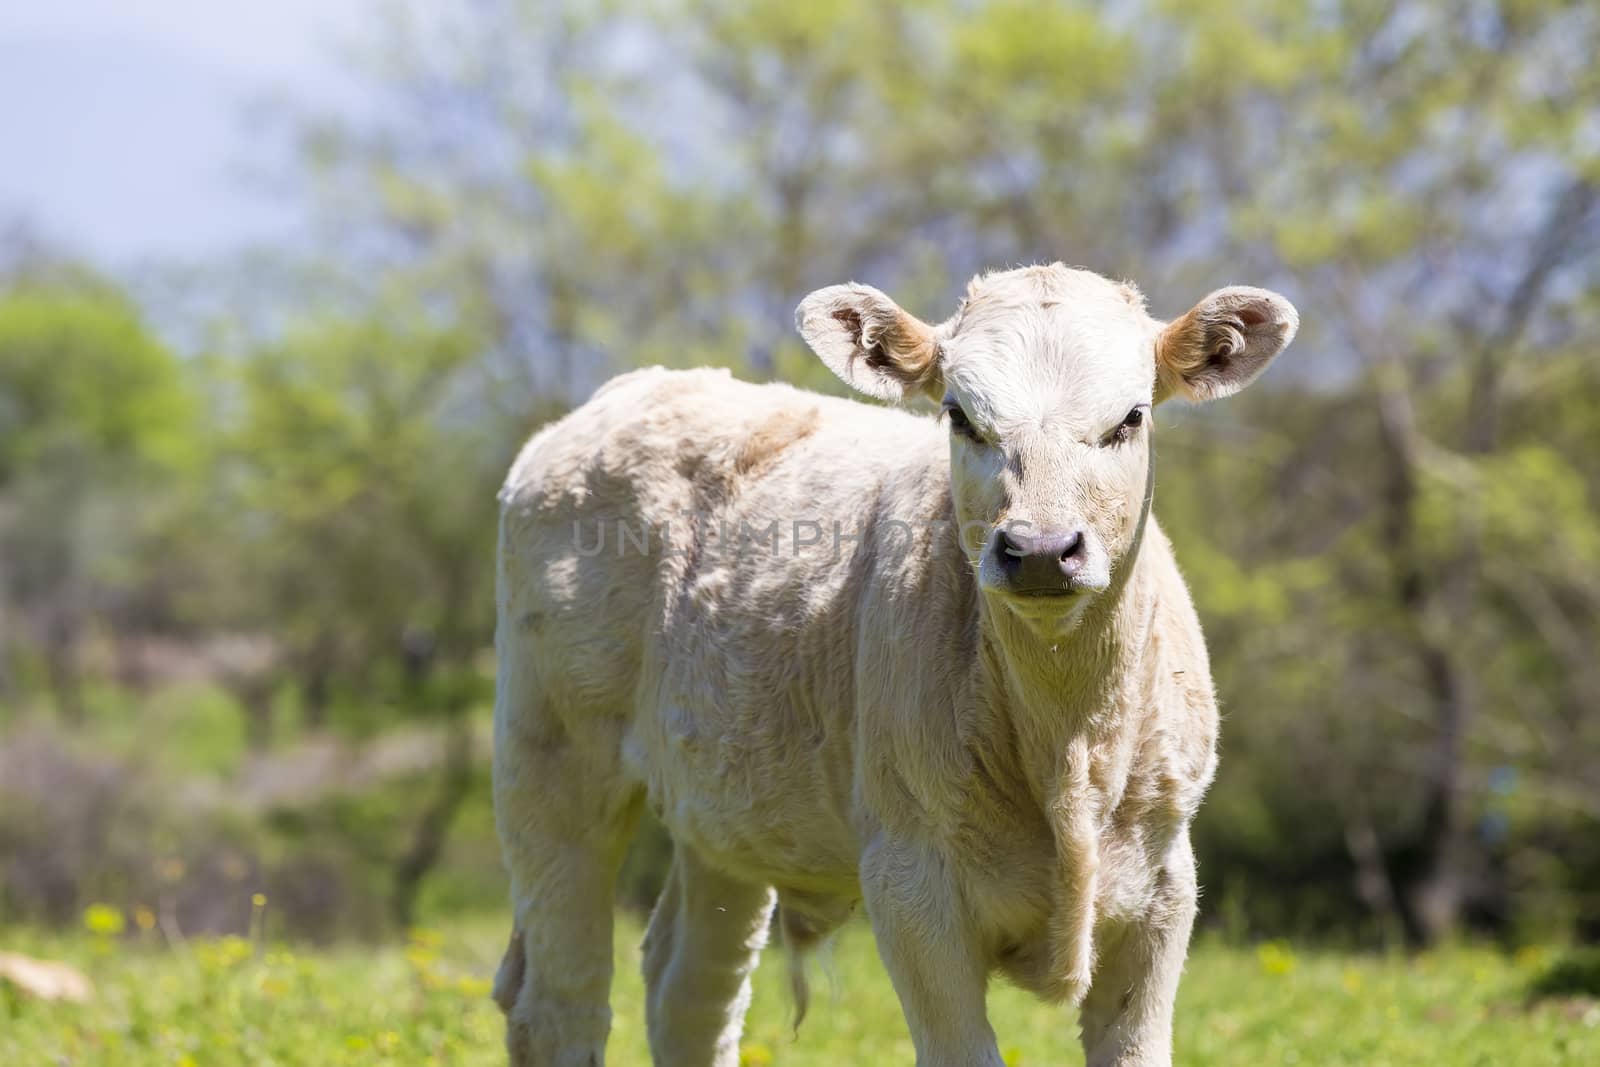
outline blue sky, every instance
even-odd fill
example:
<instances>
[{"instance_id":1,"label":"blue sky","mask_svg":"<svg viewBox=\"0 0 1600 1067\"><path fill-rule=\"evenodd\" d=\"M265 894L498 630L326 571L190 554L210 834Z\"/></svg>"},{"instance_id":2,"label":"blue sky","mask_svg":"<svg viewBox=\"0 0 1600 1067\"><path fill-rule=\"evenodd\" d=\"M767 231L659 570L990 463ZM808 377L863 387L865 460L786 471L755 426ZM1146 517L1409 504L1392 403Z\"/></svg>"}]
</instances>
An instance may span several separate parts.
<instances>
[{"instance_id":1,"label":"blue sky","mask_svg":"<svg viewBox=\"0 0 1600 1067\"><path fill-rule=\"evenodd\" d=\"M53 0L46 4L0 4L0 212L0 222L26 218L42 233L110 267L128 267L152 260L201 258L291 227L295 212L246 176L265 163L260 134L245 121L249 104L271 93L289 93L304 101L338 96L341 82L336 46L353 35L370 0L278 0L265 4L188 0Z\"/></svg>"}]
</instances>

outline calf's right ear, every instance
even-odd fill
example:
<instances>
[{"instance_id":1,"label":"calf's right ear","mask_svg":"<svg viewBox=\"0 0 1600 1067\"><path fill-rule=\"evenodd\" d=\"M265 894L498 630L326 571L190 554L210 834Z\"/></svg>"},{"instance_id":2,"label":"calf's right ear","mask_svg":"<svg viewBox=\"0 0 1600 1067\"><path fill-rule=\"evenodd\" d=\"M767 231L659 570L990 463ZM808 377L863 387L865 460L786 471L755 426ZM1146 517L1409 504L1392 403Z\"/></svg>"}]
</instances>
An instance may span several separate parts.
<instances>
[{"instance_id":1,"label":"calf's right ear","mask_svg":"<svg viewBox=\"0 0 1600 1067\"><path fill-rule=\"evenodd\" d=\"M796 309L796 327L809 346L840 379L858 391L882 400L899 401L920 391L932 395L943 389L939 372L939 347L935 329L902 309L885 294L869 286L852 283L819 289L805 298Z\"/></svg>"},{"instance_id":2,"label":"calf's right ear","mask_svg":"<svg viewBox=\"0 0 1600 1067\"><path fill-rule=\"evenodd\" d=\"M1156 342L1157 381L1156 401L1175 395L1196 403L1233 395L1254 380L1294 337L1299 325L1298 313L1289 301L1273 291L1236 285L1213 292L1162 331Z\"/></svg>"}]
</instances>

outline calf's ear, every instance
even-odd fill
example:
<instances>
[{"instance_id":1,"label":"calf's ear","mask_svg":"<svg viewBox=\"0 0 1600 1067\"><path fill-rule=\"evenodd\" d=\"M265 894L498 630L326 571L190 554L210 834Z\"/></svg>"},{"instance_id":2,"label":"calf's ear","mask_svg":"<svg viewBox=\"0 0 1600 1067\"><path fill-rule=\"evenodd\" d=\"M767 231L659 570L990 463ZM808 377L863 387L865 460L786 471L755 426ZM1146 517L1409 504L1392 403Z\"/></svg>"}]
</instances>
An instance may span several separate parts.
<instances>
[{"instance_id":1,"label":"calf's ear","mask_svg":"<svg viewBox=\"0 0 1600 1067\"><path fill-rule=\"evenodd\" d=\"M1298 315L1292 304L1276 292L1252 287L1238 286L1217 290L1163 329L1156 343L1157 382L1156 401L1176 395L1196 403L1216 399L1238 392L1256 378L1293 337L1298 327Z\"/></svg>"},{"instance_id":2,"label":"calf's ear","mask_svg":"<svg viewBox=\"0 0 1600 1067\"><path fill-rule=\"evenodd\" d=\"M822 288L808 295L796 309L796 327L809 346L840 379L858 391L883 400L898 401L920 392L932 394L941 389L938 339L935 329L899 307L883 292L868 286L853 283Z\"/></svg>"}]
</instances>

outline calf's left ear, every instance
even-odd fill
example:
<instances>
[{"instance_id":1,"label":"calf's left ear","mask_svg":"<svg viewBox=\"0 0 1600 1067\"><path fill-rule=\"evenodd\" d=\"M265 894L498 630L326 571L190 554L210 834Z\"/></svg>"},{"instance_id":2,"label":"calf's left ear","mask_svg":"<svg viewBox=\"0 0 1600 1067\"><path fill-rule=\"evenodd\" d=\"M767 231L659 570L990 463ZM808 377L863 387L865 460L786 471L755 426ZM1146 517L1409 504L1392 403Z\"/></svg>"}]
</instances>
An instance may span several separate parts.
<instances>
[{"instance_id":1,"label":"calf's left ear","mask_svg":"<svg viewBox=\"0 0 1600 1067\"><path fill-rule=\"evenodd\" d=\"M919 392L932 394L941 389L937 330L901 308L883 292L869 286L852 283L819 289L805 298L796 309L796 326L808 345L839 378L858 391L882 400L899 401Z\"/></svg>"},{"instance_id":2,"label":"calf's left ear","mask_svg":"<svg viewBox=\"0 0 1600 1067\"><path fill-rule=\"evenodd\" d=\"M1163 329L1156 342L1157 377L1156 401L1176 395L1196 403L1216 399L1238 392L1255 379L1294 336L1298 327L1298 313L1289 301L1273 291L1251 287L1237 286L1217 290Z\"/></svg>"}]
</instances>

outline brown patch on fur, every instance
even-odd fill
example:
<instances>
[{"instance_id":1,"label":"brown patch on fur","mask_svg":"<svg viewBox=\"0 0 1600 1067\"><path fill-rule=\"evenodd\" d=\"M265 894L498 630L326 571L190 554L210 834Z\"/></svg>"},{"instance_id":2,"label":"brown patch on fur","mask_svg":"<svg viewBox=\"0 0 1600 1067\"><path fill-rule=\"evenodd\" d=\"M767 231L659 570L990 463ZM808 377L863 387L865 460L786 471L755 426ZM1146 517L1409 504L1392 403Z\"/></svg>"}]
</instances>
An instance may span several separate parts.
<instances>
[{"instance_id":1,"label":"brown patch on fur","mask_svg":"<svg viewBox=\"0 0 1600 1067\"><path fill-rule=\"evenodd\" d=\"M820 410L813 407L800 411L790 410L782 411L759 426L740 443L734 457L734 470L741 477L770 464L782 451L815 432L820 423Z\"/></svg>"}]
</instances>

